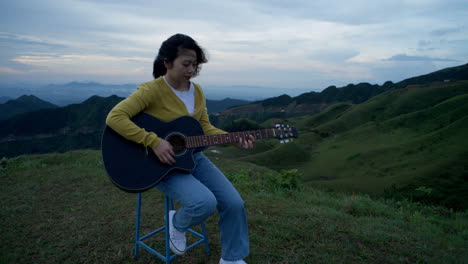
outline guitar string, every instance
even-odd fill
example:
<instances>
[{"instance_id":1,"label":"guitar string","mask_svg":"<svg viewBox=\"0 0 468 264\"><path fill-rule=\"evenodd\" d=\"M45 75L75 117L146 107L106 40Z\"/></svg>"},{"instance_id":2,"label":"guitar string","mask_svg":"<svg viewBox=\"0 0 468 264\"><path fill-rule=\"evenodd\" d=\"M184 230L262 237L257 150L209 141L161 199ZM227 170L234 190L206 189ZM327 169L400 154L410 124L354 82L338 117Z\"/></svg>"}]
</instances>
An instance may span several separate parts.
<instances>
[{"instance_id":1,"label":"guitar string","mask_svg":"<svg viewBox=\"0 0 468 264\"><path fill-rule=\"evenodd\" d=\"M255 135L257 139L261 139L265 138L274 137L275 133L274 132L275 129L265 129L261 130L236 132L225 134L213 135L205 136L207 135L199 136L194 136L185 138L186 142L186 147L191 148L205 146L234 143L237 142L239 137L247 138L249 134L250 135ZM223 139L227 139L224 142Z\"/></svg>"}]
</instances>

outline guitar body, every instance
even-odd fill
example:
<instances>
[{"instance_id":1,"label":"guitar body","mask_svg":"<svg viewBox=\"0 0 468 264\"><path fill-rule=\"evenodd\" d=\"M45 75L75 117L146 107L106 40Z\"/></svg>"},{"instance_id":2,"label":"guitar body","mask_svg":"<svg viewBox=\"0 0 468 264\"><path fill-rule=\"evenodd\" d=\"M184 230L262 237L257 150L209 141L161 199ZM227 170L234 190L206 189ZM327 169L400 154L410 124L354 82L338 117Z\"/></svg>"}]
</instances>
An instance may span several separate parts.
<instances>
[{"instance_id":1,"label":"guitar body","mask_svg":"<svg viewBox=\"0 0 468 264\"><path fill-rule=\"evenodd\" d=\"M172 171L178 171L189 172L196 166L193 157L193 153L199 151L203 150L203 148L186 148L184 138L192 136L199 136L204 134L201 125L193 118L188 116L184 116L170 122L164 122L146 113L141 113L131 119L135 124L149 132L155 132L159 137L169 141L174 148L176 164L172 165L168 165L161 163L151 148L147 148L142 145L126 139L107 126L104 131L102 139L102 156L105 168L112 182L121 189L127 192L143 192L153 187Z\"/></svg>"}]
</instances>

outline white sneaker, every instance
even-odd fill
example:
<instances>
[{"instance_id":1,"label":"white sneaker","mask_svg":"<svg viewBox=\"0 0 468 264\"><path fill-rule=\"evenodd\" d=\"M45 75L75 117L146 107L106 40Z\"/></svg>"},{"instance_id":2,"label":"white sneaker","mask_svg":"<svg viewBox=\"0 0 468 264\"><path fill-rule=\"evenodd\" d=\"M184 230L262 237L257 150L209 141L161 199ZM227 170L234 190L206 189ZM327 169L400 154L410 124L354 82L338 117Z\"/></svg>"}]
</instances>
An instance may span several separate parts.
<instances>
[{"instance_id":1,"label":"white sneaker","mask_svg":"<svg viewBox=\"0 0 468 264\"><path fill-rule=\"evenodd\" d=\"M219 264L248 264L245 261L241 259L242 260L232 261L227 261L221 258Z\"/></svg>"},{"instance_id":2,"label":"white sneaker","mask_svg":"<svg viewBox=\"0 0 468 264\"><path fill-rule=\"evenodd\" d=\"M169 226L170 248L175 254L180 255L184 254L186 250L186 239L185 232L181 232L174 228L173 223L173 217L176 211L175 210L171 210L170 212L169 210Z\"/></svg>"}]
</instances>

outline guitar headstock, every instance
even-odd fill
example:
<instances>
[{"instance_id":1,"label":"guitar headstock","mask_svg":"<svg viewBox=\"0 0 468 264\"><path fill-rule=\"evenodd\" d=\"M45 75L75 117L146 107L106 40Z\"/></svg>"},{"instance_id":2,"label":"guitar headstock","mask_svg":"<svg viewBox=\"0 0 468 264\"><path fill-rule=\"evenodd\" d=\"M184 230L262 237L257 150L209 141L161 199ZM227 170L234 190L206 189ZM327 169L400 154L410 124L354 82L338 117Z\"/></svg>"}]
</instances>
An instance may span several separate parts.
<instances>
[{"instance_id":1,"label":"guitar headstock","mask_svg":"<svg viewBox=\"0 0 468 264\"><path fill-rule=\"evenodd\" d=\"M298 134L297 129L288 125L280 124L276 124L274 128L275 138L280 139L280 143L286 143L290 141L293 141L293 138L297 138L298 136Z\"/></svg>"}]
</instances>

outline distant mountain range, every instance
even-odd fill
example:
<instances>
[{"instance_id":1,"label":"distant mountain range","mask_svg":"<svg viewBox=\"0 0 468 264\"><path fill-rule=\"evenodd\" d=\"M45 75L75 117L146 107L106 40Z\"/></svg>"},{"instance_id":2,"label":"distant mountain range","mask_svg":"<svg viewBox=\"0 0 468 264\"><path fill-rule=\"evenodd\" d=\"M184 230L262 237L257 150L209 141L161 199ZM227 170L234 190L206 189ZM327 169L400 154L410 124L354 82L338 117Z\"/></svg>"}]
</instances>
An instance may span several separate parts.
<instances>
[{"instance_id":1,"label":"distant mountain range","mask_svg":"<svg viewBox=\"0 0 468 264\"><path fill-rule=\"evenodd\" d=\"M0 104L2 104L12 99L11 97L5 96L0 96Z\"/></svg>"},{"instance_id":2,"label":"distant mountain range","mask_svg":"<svg viewBox=\"0 0 468 264\"><path fill-rule=\"evenodd\" d=\"M22 154L62 151L79 148L97 148L100 144L100 137L103 128L106 115L112 108L112 107L125 98L114 96L107 97L93 96L79 104L73 104L62 107L58 107L52 104L46 102L34 96L22 96L15 100L11 100L4 104L0 104L0 110L4 118L0 118L0 156L14 156ZM207 100L207 106L210 110L210 114L214 111L223 111L228 107L248 103L247 101L232 99L228 98L220 101L211 100Z\"/></svg>"},{"instance_id":3,"label":"distant mountain range","mask_svg":"<svg viewBox=\"0 0 468 264\"><path fill-rule=\"evenodd\" d=\"M3 103L10 99L18 97L22 95L33 95L58 106L64 106L75 103L80 103L95 95L106 97L112 95L116 95L120 97L126 97L132 93L138 85L136 84L105 84L94 82L72 82L63 84L52 84L44 85L36 84L18 83L12 84L0 83L0 103ZM225 98L233 98L251 101L255 101L267 99L266 92L271 95L274 89L266 87L250 86L213 86L207 85L203 87L207 99L216 100L221 100ZM406 86L412 84L425 83L437 81L466 79L467 71L465 65L449 68L428 74L412 78L399 82L397 86ZM321 92L306 92L314 89L306 90L300 96L305 100L311 100L316 99L323 102L325 93L331 99L335 93L346 94L348 90L353 90L354 83L349 85L338 91L335 86L331 86ZM364 83L358 84L360 89L368 89L371 96L383 89L386 90L391 87L397 87L391 82L387 82L381 86ZM362 97L361 100L365 100L369 95ZM321 97L316 95L324 93ZM367 88L364 86L372 86Z\"/></svg>"},{"instance_id":4,"label":"distant mountain range","mask_svg":"<svg viewBox=\"0 0 468 264\"><path fill-rule=\"evenodd\" d=\"M97 82L71 82L64 84L35 85L27 84L0 84L0 95L15 98L22 95L33 95L41 99L59 106L67 106L65 105L80 103L95 95L106 97L112 95L116 95L122 97L126 97L137 88L135 84L121 84L117 85L96 83Z\"/></svg>"},{"instance_id":5,"label":"distant mountain range","mask_svg":"<svg viewBox=\"0 0 468 264\"><path fill-rule=\"evenodd\" d=\"M407 79L397 83L388 81L381 85L372 85L368 83L350 84L344 87L338 88L335 86L331 86L320 92L313 92L304 93L298 96L294 97L285 94L280 96L258 101L230 109L223 114L248 114L253 112L274 113L279 113L283 112L295 115L303 113L318 112L337 102L350 102L356 104L361 103L374 96L389 90L403 88L412 85L422 85L434 82L452 82L460 80L468 80L468 64L444 69L432 73Z\"/></svg>"},{"instance_id":6,"label":"distant mountain range","mask_svg":"<svg viewBox=\"0 0 468 264\"><path fill-rule=\"evenodd\" d=\"M38 110L50 108L54 108L59 107L55 105L45 101L33 95L23 95L16 99L12 99L8 97L4 97L6 103L0 103L0 120L4 120L9 118L15 115L23 113L32 112ZM206 102L209 113L216 113L221 112L225 110L230 107L243 105L244 104L249 103L249 101L243 100L227 98L222 100L207 100ZM117 97L121 100L125 98L122 97Z\"/></svg>"},{"instance_id":7,"label":"distant mountain range","mask_svg":"<svg viewBox=\"0 0 468 264\"><path fill-rule=\"evenodd\" d=\"M3 103L13 98L16 98L22 95L33 95L41 99L59 106L64 106L76 103L80 103L95 95L105 97L112 95L116 95L120 97L126 97L136 90L137 84L103 84L95 82L71 82L64 84L34 85L30 84L0 84L0 103ZM250 101L257 100L265 97L262 91L269 88L263 87L233 86L231 87L220 87L204 86L203 88L206 98L212 100L222 100L228 98L236 98L245 101Z\"/></svg>"},{"instance_id":8,"label":"distant mountain range","mask_svg":"<svg viewBox=\"0 0 468 264\"><path fill-rule=\"evenodd\" d=\"M117 96L103 97L94 95L81 103L60 107L49 104L50 108L26 113L26 107L21 115L17 113L9 119L0 120L0 156L13 156L30 153L39 153L84 148L100 148L100 137L104 124L105 117L112 107L124 97ZM374 96L389 90L395 90L414 85L421 85L427 82L455 82L459 80L468 80L468 64L446 69L429 74L413 78L397 83L387 82L381 86L366 83L352 84L339 88L331 86L321 92L311 92L302 94L296 97L285 95L251 103L242 100L228 99L221 101L207 100L209 111L223 112L219 114L210 116L211 121L220 128L238 118L248 118L259 123L271 118L283 118L316 113L336 103L343 102L358 104L366 101ZM33 96L22 97L21 101L26 101L38 108L40 100ZM75 88L82 91L91 91L95 88L86 88L86 85L79 83L71 83ZM89 83L93 87L100 87L95 83ZM126 86L121 86L122 92Z\"/></svg>"}]
</instances>

